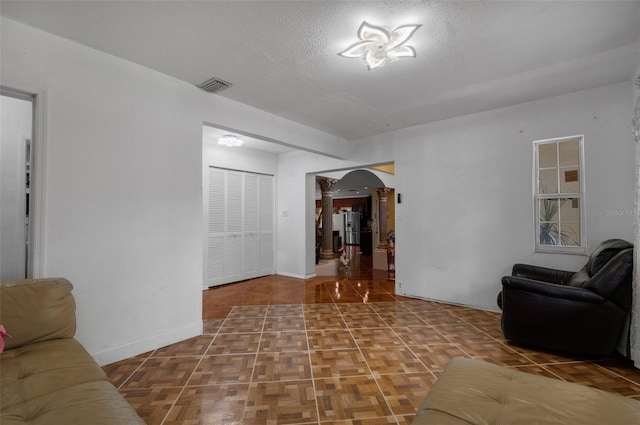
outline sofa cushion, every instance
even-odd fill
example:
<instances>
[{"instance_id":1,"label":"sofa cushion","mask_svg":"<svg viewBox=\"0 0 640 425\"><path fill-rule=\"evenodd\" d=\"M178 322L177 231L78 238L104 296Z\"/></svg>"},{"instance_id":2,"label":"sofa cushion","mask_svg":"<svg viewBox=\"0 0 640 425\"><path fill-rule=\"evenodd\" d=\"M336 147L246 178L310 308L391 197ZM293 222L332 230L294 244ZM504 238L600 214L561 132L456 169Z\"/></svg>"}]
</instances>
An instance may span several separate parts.
<instances>
[{"instance_id":1,"label":"sofa cushion","mask_svg":"<svg viewBox=\"0 0 640 425\"><path fill-rule=\"evenodd\" d=\"M2 391L0 401L0 410L4 410L17 404L26 402L62 389L84 383L98 381L107 381L106 375L80 343L73 339L68 338L36 343L2 353L0 357L0 374L2 378Z\"/></svg>"},{"instance_id":2,"label":"sofa cushion","mask_svg":"<svg viewBox=\"0 0 640 425\"><path fill-rule=\"evenodd\" d=\"M623 425L640 423L640 402L623 396L580 385L559 380L526 373L480 361L461 358L454 358L448 365L419 407L413 425L431 424L446 425L520 425L525 424L548 425Z\"/></svg>"},{"instance_id":3,"label":"sofa cushion","mask_svg":"<svg viewBox=\"0 0 640 425\"><path fill-rule=\"evenodd\" d=\"M108 381L95 381L68 387L56 392L41 396L26 403L17 405L2 411L0 415L0 424L5 425L111 425L145 425L132 408Z\"/></svg>"},{"instance_id":4,"label":"sofa cushion","mask_svg":"<svg viewBox=\"0 0 640 425\"><path fill-rule=\"evenodd\" d=\"M40 342L7 351L0 355L1 392L0 397L0 421L1 425L18 424L96 424L143 424L131 407L108 380L103 371L84 348L73 337Z\"/></svg>"},{"instance_id":5,"label":"sofa cushion","mask_svg":"<svg viewBox=\"0 0 640 425\"><path fill-rule=\"evenodd\" d=\"M72 338L75 334L76 325L75 318L75 303L71 292L73 287L68 280L61 278L53 278L49 279L21 280L0 285L0 324L4 325L7 333L12 337L6 339L5 351L31 343L60 338Z\"/></svg>"},{"instance_id":6,"label":"sofa cushion","mask_svg":"<svg viewBox=\"0 0 640 425\"><path fill-rule=\"evenodd\" d=\"M18 281L0 285L0 319L13 337L7 341L7 351L0 354L0 425L28 425L145 425L142 420L108 380L105 374L92 357L73 336L75 332L75 303L71 294L72 286L66 279L39 279Z\"/></svg>"}]
</instances>

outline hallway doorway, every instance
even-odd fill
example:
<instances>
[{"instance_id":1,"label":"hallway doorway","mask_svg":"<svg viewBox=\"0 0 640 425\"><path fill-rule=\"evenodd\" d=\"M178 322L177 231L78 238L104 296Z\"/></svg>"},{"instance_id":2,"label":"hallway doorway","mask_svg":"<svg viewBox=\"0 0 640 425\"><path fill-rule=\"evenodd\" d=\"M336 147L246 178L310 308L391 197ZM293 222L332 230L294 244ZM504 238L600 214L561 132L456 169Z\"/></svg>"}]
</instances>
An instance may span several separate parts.
<instances>
[{"instance_id":1,"label":"hallway doorway","mask_svg":"<svg viewBox=\"0 0 640 425\"><path fill-rule=\"evenodd\" d=\"M356 263L357 276L370 276L374 271L387 273L387 259L385 247L380 253L380 242L387 239L387 230L383 236L378 234L380 228L393 230L395 226L395 216L393 182L394 171L392 163L380 168L371 167L316 174L315 216L316 220L316 275L321 276L345 273L344 262ZM331 231L333 235L333 245L334 259L341 259L339 263L320 259L319 252L322 244L322 192L318 181L323 180L335 181L332 198L332 216ZM378 214L379 191L384 188L391 190L391 194L385 203L390 205L384 226L380 226ZM384 256L384 262L379 261Z\"/></svg>"},{"instance_id":2,"label":"hallway doorway","mask_svg":"<svg viewBox=\"0 0 640 425\"><path fill-rule=\"evenodd\" d=\"M32 184L33 166L34 96L13 91L3 88L1 92L0 117L0 173L0 282L22 279L31 276L32 220Z\"/></svg>"}]
</instances>

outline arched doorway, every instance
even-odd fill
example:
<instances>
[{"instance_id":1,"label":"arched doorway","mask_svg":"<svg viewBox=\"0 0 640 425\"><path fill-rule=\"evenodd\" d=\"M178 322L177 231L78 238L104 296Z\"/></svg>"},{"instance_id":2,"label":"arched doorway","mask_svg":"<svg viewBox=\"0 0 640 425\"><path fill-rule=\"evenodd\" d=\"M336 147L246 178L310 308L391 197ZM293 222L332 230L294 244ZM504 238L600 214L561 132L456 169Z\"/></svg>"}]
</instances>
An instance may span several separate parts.
<instances>
[{"instance_id":1,"label":"arched doorway","mask_svg":"<svg viewBox=\"0 0 640 425\"><path fill-rule=\"evenodd\" d=\"M382 188L388 188L393 185L393 168L392 164L384 170L364 169L346 170L339 172L320 173L316 175L316 199L315 203L316 233L316 248L319 253L322 236L322 215L322 198L320 185L318 179L329 179L335 182L331 193L332 215L333 251L335 257L347 257L352 267L350 271L356 277L370 278L376 268L379 275L387 273L387 264L382 265L374 260L376 251L381 240L386 241L386 234L380 237L377 232L380 227L378 221L378 190ZM394 229L395 219L393 198L391 194L389 204L393 204L389 210L383 229ZM326 269L317 254L316 269L317 275L333 275L333 269L328 265ZM322 247L322 259L326 258L327 248Z\"/></svg>"}]
</instances>

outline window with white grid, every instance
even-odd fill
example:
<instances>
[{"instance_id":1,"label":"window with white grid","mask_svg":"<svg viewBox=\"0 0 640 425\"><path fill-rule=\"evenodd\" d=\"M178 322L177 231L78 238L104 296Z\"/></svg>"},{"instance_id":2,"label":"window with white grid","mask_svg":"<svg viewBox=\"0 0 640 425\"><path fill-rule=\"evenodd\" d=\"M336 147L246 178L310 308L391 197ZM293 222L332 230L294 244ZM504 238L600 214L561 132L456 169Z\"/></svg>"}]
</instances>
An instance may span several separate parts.
<instances>
[{"instance_id":1,"label":"window with white grid","mask_svg":"<svg viewBox=\"0 0 640 425\"><path fill-rule=\"evenodd\" d=\"M537 252L583 253L587 250L585 246L584 205L584 152L583 136L572 136L562 138L534 141L534 172L535 248Z\"/></svg>"}]
</instances>

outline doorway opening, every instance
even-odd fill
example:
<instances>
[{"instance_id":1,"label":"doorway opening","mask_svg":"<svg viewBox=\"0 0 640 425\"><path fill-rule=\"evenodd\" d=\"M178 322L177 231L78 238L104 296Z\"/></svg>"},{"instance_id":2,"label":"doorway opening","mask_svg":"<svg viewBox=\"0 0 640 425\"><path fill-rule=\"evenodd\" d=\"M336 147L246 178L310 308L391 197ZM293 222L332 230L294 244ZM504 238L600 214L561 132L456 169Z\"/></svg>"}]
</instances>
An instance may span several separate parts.
<instances>
[{"instance_id":1,"label":"doorway opening","mask_svg":"<svg viewBox=\"0 0 640 425\"><path fill-rule=\"evenodd\" d=\"M387 242L389 233L394 234L395 221L394 184L394 171L393 162L382 166L371 166L316 174L315 217L316 275L342 275L361 278L370 278L375 274L378 278L382 275L387 276L389 268L386 245L381 248L381 242ZM335 181L332 191L331 231L332 235L331 245L334 255L334 260L328 259L327 243L321 240L328 236L323 234L323 221L327 218L321 213L328 199L323 198L320 182L325 179L325 191L327 180ZM384 218L379 217L381 197L384 197ZM384 235L380 234L381 228Z\"/></svg>"},{"instance_id":2,"label":"doorway opening","mask_svg":"<svg viewBox=\"0 0 640 425\"><path fill-rule=\"evenodd\" d=\"M275 187L279 153L290 152L292 148L267 141L243 131L204 123L202 128L203 176L204 249L204 275L203 290L222 285L274 274L275 270L275 229ZM229 146L223 142L228 136L242 143Z\"/></svg>"},{"instance_id":3,"label":"doorway opening","mask_svg":"<svg viewBox=\"0 0 640 425\"><path fill-rule=\"evenodd\" d=\"M8 89L2 88L0 92L0 210L0 282L27 278L32 276L33 241L33 211L34 139L35 96Z\"/></svg>"}]
</instances>

